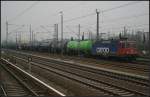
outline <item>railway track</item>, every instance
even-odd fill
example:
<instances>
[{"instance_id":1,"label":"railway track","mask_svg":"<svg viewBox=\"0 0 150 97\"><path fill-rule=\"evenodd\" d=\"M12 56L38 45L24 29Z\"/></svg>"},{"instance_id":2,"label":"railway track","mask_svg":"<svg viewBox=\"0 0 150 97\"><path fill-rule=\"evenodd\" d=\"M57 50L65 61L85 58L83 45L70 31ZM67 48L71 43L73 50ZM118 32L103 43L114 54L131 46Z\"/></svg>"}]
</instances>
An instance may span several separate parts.
<instances>
[{"instance_id":1,"label":"railway track","mask_svg":"<svg viewBox=\"0 0 150 97\"><path fill-rule=\"evenodd\" d=\"M138 70L142 71L147 72L150 70L147 65L146 67L145 65L143 66L138 64L134 64L138 62L135 62L131 63L133 64L129 63L125 63L127 62L124 63L120 62L122 63L118 62L111 61L109 62L105 60L97 61L99 60L88 58L83 58L82 61L88 63L94 64L98 64L107 65L113 67L118 67L122 68L122 67L126 69L137 70L138 72ZM76 60L75 61L82 59L81 58L75 57L70 57L70 59L69 58L68 56L69 61L70 60Z\"/></svg>"},{"instance_id":2,"label":"railway track","mask_svg":"<svg viewBox=\"0 0 150 97\"><path fill-rule=\"evenodd\" d=\"M91 60L93 62L94 60L94 62L99 60L103 61L118 62L119 61L114 60L113 60L109 61L111 60L101 59L96 59L92 57L89 58L85 57L87 58L83 57L78 58L77 56L73 56L65 55L64 56L57 54L52 54L41 52L34 51L20 50L23 52L31 53L41 55L54 56L52 57L67 59L77 59L78 60L82 58L82 60ZM139 59L138 57L136 61L129 62L125 61L121 61L121 59L119 62L121 63L125 63L137 65L150 65L148 64L150 61L150 57L139 57Z\"/></svg>"},{"instance_id":3,"label":"railway track","mask_svg":"<svg viewBox=\"0 0 150 97\"><path fill-rule=\"evenodd\" d=\"M118 67L128 69L135 70L139 71L148 72L150 71L149 66L147 62L140 61L134 62L136 61L132 62L128 63L130 62L121 62L120 60L120 62L104 60L100 59L101 60L97 59L87 58L78 57L66 56L67 57L63 59L71 60L75 60L76 61L81 60L81 62L93 64L98 64L105 65L113 67Z\"/></svg>"},{"instance_id":4,"label":"railway track","mask_svg":"<svg viewBox=\"0 0 150 97\"><path fill-rule=\"evenodd\" d=\"M0 89L0 95L3 96L7 96L6 91L4 88L3 84L1 84Z\"/></svg>"},{"instance_id":5,"label":"railway track","mask_svg":"<svg viewBox=\"0 0 150 97\"><path fill-rule=\"evenodd\" d=\"M80 85L82 84L76 82L72 82L72 80L70 81L71 80L67 78L67 80L65 76L61 76L57 73L56 75L56 72L45 72L48 71L44 68L39 68L39 66L33 65L32 66L32 74L36 74L34 73L38 74L41 78L41 76L45 78L46 79L50 79L48 80L56 82L57 80L57 84L59 81L60 85L64 85L66 86L65 88L69 89L69 93L70 91L71 90L72 90L76 93L71 95L79 95L77 96L81 95L79 96L84 95L88 95L86 96L90 95L94 95L92 96L96 95L98 96L99 95L106 95L104 96L113 95L111 94L106 93L108 92L103 93L103 91L91 90L92 89L86 86L82 86L85 84ZM24 63L24 68L28 68L26 63L25 65ZM22 64L20 67L22 67L23 63ZM67 81L62 81L65 80ZM18 61L20 61L19 59ZM67 94L69 95L71 94ZM80 89L82 90L79 90ZM85 91L82 91L83 90Z\"/></svg>"},{"instance_id":6,"label":"railway track","mask_svg":"<svg viewBox=\"0 0 150 97\"><path fill-rule=\"evenodd\" d=\"M150 66L149 64L150 62L150 58L139 58L138 60L131 62L133 63L138 64L141 65L139 64L146 65Z\"/></svg>"},{"instance_id":7,"label":"railway track","mask_svg":"<svg viewBox=\"0 0 150 97\"><path fill-rule=\"evenodd\" d=\"M148 81L149 82L148 78L144 78L134 77L133 76L119 73L115 73L111 71L101 70L93 68L89 68L89 67L77 64L72 63L68 63L64 61L60 61L52 59L46 58L41 57L32 55L24 54L23 53L24 57L22 58L20 53L20 56L15 56L16 59L28 62L27 59L29 56L32 57L32 63L31 61L32 67L34 66L40 68L41 68L50 72L52 72L58 75L83 84L89 87L98 91L105 92L103 93L108 95L127 96L149 96L149 91L148 93L149 87ZM26 59L25 57L26 55Z\"/></svg>"},{"instance_id":8,"label":"railway track","mask_svg":"<svg viewBox=\"0 0 150 97\"><path fill-rule=\"evenodd\" d=\"M3 69L2 67L2 71L3 75L2 76L3 80L2 78L3 82L1 87L2 93L2 95L7 96L37 96L37 95L33 93L35 92L31 92L33 91L27 87L29 86L24 85L24 83L20 80L22 79L20 79L15 75L17 74L14 74L11 70L6 67L7 66L2 65Z\"/></svg>"},{"instance_id":9,"label":"railway track","mask_svg":"<svg viewBox=\"0 0 150 97\"><path fill-rule=\"evenodd\" d=\"M88 58L82 58L70 56L61 57L63 56L54 55L56 56L52 58L57 58L57 59L59 58L67 61L71 61L69 60L76 62L86 64L93 65L105 68L111 69L118 70L126 72L129 72L137 74L146 76L149 75L150 69L149 70L149 65L141 65L133 63L125 63L119 62L109 61L103 60L99 60ZM44 56L49 57L48 54L44 54ZM41 55L41 52L40 54L36 53L36 55Z\"/></svg>"},{"instance_id":10,"label":"railway track","mask_svg":"<svg viewBox=\"0 0 150 97\"><path fill-rule=\"evenodd\" d=\"M4 59L2 59L2 64L6 64L5 65L1 65L3 68L3 72L2 70L3 76L2 75L3 81L2 79L3 85L1 86L2 92L3 90L2 95L9 96L64 96L64 94L62 94L57 91L57 92L53 90L52 89L52 88L41 81L37 79L23 70L6 60Z\"/></svg>"}]
</instances>

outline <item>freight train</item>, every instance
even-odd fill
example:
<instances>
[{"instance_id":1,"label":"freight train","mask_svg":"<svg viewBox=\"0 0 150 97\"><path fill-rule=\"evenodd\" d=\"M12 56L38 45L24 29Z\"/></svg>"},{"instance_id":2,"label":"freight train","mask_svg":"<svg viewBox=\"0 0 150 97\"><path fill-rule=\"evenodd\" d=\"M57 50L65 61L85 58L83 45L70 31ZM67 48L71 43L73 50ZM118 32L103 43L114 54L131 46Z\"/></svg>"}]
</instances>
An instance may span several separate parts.
<instances>
[{"instance_id":1,"label":"freight train","mask_svg":"<svg viewBox=\"0 0 150 97\"><path fill-rule=\"evenodd\" d=\"M137 56L138 58L139 53L136 47L136 45L135 41L129 41L126 39L111 39L109 40L98 40L100 41L84 40L79 41L77 40L65 40L63 43L63 45L61 45L61 41L57 42L52 41L44 43L42 42L36 45L31 46L27 44L21 45L20 49L25 50L29 50L45 52L54 53L61 53L61 51L62 49L64 54L73 55L79 54L85 56L94 56L98 57L113 58L111 57L119 58L123 58L131 60L135 60Z\"/></svg>"},{"instance_id":2,"label":"freight train","mask_svg":"<svg viewBox=\"0 0 150 97\"><path fill-rule=\"evenodd\" d=\"M139 53L137 49L136 50L136 45L135 41L121 40L122 39L118 40L104 40L96 41L94 42L90 40L86 40L82 41L79 43L76 41L69 41L67 45L68 53L77 52L79 48L80 53L85 55L98 56L96 57L100 56L110 58L114 57L127 59L131 60L135 60L136 58L137 56L138 58Z\"/></svg>"}]
</instances>

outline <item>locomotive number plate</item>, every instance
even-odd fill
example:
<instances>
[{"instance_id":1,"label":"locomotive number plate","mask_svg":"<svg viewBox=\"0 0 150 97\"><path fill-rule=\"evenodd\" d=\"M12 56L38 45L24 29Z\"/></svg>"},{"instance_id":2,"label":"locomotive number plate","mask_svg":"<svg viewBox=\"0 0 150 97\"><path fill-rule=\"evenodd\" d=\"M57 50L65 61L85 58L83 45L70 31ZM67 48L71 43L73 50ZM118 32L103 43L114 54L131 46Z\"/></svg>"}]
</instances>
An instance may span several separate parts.
<instances>
[{"instance_id":1,"label":"locomotive number plate","mask_svg":"<svg viewBox=\"0 0 150 97\"><path fill-rule=\"evenodd\" d=\"M96 47L96 52L98 53L105 54L109 53L110 49L109 51L109 48L102 47L98 47L97 49Z\"/></svg>"}]
</instances>

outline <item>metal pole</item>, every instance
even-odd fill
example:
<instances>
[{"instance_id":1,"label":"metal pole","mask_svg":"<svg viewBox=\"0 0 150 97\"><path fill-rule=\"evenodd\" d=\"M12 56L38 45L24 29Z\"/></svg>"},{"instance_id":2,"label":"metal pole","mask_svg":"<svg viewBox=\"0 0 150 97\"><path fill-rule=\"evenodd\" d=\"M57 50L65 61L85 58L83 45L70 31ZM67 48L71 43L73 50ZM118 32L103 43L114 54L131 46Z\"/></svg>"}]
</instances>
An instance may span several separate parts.
<instances>
[{"instance_id":1,"label":"metal pole","mask_svg":"<svg viewBox=\"0 0 150 97\"><path fill-rule=\"evenodd\" d=\"M8 21L6 21L6 48L8 48Z\"/></svg>"},{"instance_id":2,"label":"metal pole","mask_svg":"<svg viewBox=\"0 0 150 97\"><path fill-rule=\"evenodd\" d=\"M62 47L61 53L63 56L63 11L59 12L61 13L61 49Z\"/></svg>"},{"instance_id":3,"label":"metal pole","mask_svg":"<svg viewBox=\"0 0 150 97\"><path fill-rule=\"evenodd\" d=\"M2 87L2 72L1 67L2 69L1 64L1 31L0 33L0 87Z\"/></svg>"},{"instance_id":4,"label":"metal pole","mask_svg":"<svg viewBox=\"0 0 150 97\"><path fill-rule=\"evenodd\" d=\"M1 46L1 31L0 34L0 65L1 63L1 49L2 51ZM1 76L0 74L0 78L1 80ZM0 71L0 73L1 73L1 72Z\"/></svg>"},{"instance_id":5,"label":"metal pole","mask_svg":"<svg viewBox=\"0 0 150 97\"><path fill-rule=\"evenodd\" d=\"M31 44L31 23L30 25L30 29L29 27L30 35L30 43L29 41L30 47L30 51L32 49Z\"/></svg>"},{"instance_id":6,"label":"metal pole","mask_svg":"<svg viewBox=\"0 0 150 97\"><path fill-rule=\"evenodd\" d=\"M84 33L83 31L82 40L84 40Z\"/></svg>"},{"instance_id":7,"label":"metal pole","mask_svg":"<svg viewBox=\"0 0 150 97\"><path fill-rule=\"evenodd\" d=\"M132 29L131 41L132 40L134 40L134 30Z\"/></svg>"},{"instance_id":8,"label":"metal pole","mask_svg":"<svg viewBox=\"0 0 150 97\"><path fill-rule=\"evenodd\" d=\"M28 57L28 63L29 69L29 73L31 73L31 64L32 58L30 57Z\"/></svg>"},{"instance_id":9,"label":"metal pole","mask_svg":"<svg viewBox=\"0 0 150 97\"><path fill-rule=\"evenodd\" d=\"M97 17L97 38L95 39L99 40L99 11L100 10L96 9Z\"/></svg>"},{"instance_id":10,"label":"metal pole","mask_svg":"<svg viewBox=\"0 0 150 97\"><path fill-rule=\"evenodd\" d=\"M91 30L87 30L89 31L89 40L92 40L92 31Z\"/></svg>"},{"instance_id":11,"label":"metal pole","mask_svg":"<svg viewBox=\"0 0 150 97\"><path fill-rule=\"evenodd\" d=\"M58 24L56 24L56 38L58 44Z\"/></svg>"},{"instance_id":12,"label":"metal pole","mask_svg":"<svg viewBox=\"0 0 150 97\"><path fill-rule=\"evenodd\" d=\"M80 24L78 25L79 29L78 42L78 57L80 55L80 51L79 47L80 43Z\"/></svg>"},{"instance_id":13,"label":"metal pole","mask_svg":"<svg viewBox=\"0 0 150 97\"><path fill-rule=\"evenodd\" d=\"M33 38L34 44L35 46L35 33L33 33Z\"/></svg>"},{"instance_id":14,"label":"metal pole","mask_svg":"<svg viewBox=\"0 0 150 97\"><path fill-rule=\"evenodd\" d=\"M21 32L19 32L19 50L21 46Z\"/></svg>"},{"instance_id":15,"label":"metal pole","mask_svg":"<svg viewBox=\"0 0 150 97\"><path fill-rule=\"evenodd\" d=\"M32 48L34 46L33 37L33 29L32 31L32 35L31 33L32 37L31 35L32 40L31 38L32 42L31 41L32 44Z\"/></svg>"},{"instance_id":16,"label":"metal pole","mask_svg":"<svg viewBox=\"0 0 150 97\"><path fill-rule=\"evenodd\" d=\"M127 34L127 30L125 26L124 27L124 37L128 37L126 36Z\"/></svg>"},{"instance_id":17,"label":"metal pole","mask_svg":"<svg viewBox=\"0 0 150 97\"><path fill-rule=\"evenodd\" d=\"M55 55L56 51L57 46L56 48L57 42L57 29L56 25L58 24L54 24L54 33L55 31L54 38L54 51L53 51Z\"/></svg>"},{"instance_id":18,"label":"metal pole","mask_svg":"<svg viewBox=\"0 0 150 97\"><path fill-rule=\"evenodd\" d=\"M16 33L16 51L17 49L17 31Z\"/></svg>"},{"instance_id":19,"label":"metal pole","mask_svg":"<svg viewBox=\"0 0 150 97\"><path fill-rule=\"evenodd\" d=\"M126 34L125 33L125 26L124 29L124 38Z\"/></svg>"},{"instance_id":20,"label":"metal pole","mask_svg":"<svg viewBox=\"0 0 150 97\"><path fill-rule=\"evenodd\" d=\"M56 46L58 49L58 24L56 24ZM57 53L57 52L56 51L56 53Z\"/></svg>"},{"instance_id":21,"label":"metal pole","mask_svg":"<svg viewBox=\"0 0 150 97\"><path fill-rule=\"evenodd\" d=\"M34 42L36 42L36 33L32 34L34 35Z\"/></svg>"},{"instance_id":22,"label":"metal pole","mask_svg":"<svg viewBox=\"0 0 150 97\"><path fill-rule=\"evenodd\" d=\"M149 58L150 56L150 31L149 33Z\"/></svg>"}]
</instances>

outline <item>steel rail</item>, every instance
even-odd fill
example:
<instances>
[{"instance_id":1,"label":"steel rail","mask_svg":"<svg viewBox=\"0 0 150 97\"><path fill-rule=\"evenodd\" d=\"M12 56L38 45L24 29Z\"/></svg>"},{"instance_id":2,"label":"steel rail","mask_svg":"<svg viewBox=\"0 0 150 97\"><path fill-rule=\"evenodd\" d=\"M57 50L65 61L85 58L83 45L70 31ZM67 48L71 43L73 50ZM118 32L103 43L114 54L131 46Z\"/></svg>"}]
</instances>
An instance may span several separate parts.
<instances>
[{"instance_id":1,"label":"steel rail","mask_svg":"<svg viewBox=\"0 0 150 97\"><path fill-rule=\"evenodd\" d=\"M32 79L34 80L49 90L51 90L60 96L67 96L54 88L45 83L32 75L18 67L7 60L3 58L1 59L6 62L10 65L14 67L16 69L20 71L24 74L28 76Z\"/></svg>"},{"instance_id":2,"label":"steel rail","mask_svg":"<svg viewBox=\"0 0 150 97\"><path fill-rule=\"evenodd\" d=\"M144 94L138 92L133 90L132 92L134 91L136 93L138 94L144 95ZM27 62L27 61L21 58L18 58L19 59ZM131 92L131 90L127 89L124 88L126 90ZM30 62L35 65L36 63L33 62ZM44 68L44 67L40 66L41 68ZM103 83L108 84L108 83L105 83L104 81ZM46 67L45 69L47 69ZM71 72L69 72L70 74ZM109 84L110 86L111 84ZM118 87L119 89L120 87ZM17 57L16 57L17 58ZM44 63L44 62L43 62ZM56 69L56 68L55 68ZM79 76L79 75L78 75ZM83 77L83 76L82 77ZM102 83L102 82L101 83ZM113 85L112 86L113 86ZM123 88L122 89L123 89Z\"/></svg>"},{"instance_id":3,"label":"steel rail","mask_svg":"<svg viewBox=\"0 0 150 97\"><path fill-rule=\"evenodd\" d=\"M104 68L102 68L94 66L81 64L70 61L66 61L59 59L49 58L41 56L34 55L25 53L20 53L18 54L23 54L24 56L31 57L31 56L37 58L45 59L48 60L52 60L56 62L58 62L56 61L68 64L74 65L74 64L78 66L88 68L86 67L90 68L101 71L111 73L117 74L121 76L122 76L122 75L127 77L128 78L132 78L136 79L145 80L149 81L149 77L145 76L142 76L130 73L118 71ZM15 53L17 53L16 51Z\"/></svg>"},{"instance_id":4,"label":"steel rail","mask_svg":"<svg viewBox=\"0 0 150 97\"><path fill-rule=\"evenodd\" d=\"M1 84L1 89L4 95L4 96L8 96L3 86Z\"/></svg>"},{"instance_id":5,"label":"steel rail","mask_svg":"<svg viewBox=\"0 0 150 97\"><path fill-rule=\"evenodd\" d=\"M31 62L32 65L37 66L43 69L44 69L59 75L78 82L99 90L98 89L102 91L106 92L112 95L121 96L122 95L116 94L117 93L112 92L100 87L93 85L89 83L86 83L87 81L84 81L86 79L80 80L80 79L73 78L72 76L67 76L67 74L64 74L65 72L62 72L61 71L60 72L55 69L55 70L52 70L53 69L47 68L47 67L41 66L38 64L37 63ZM21 59L27 62L27 60ZM17 58L20 59L20 58ZM60 73L61 72L61 73ZM69 74L68 74L69 75ZM82 78L81 79L82 79Z\"/></svg>"},{"instance_id":6,"label":"steel rail","mask_svg":"<svg viewBox=\"0 0 150 97\"><path fill-rule=\"evenodd\" d=\"M91 68L94 70L97 70L110 73L116 74L122 76L123 74L124 78L126 76L128 78L132 78L136 79L149 81L149 77L145 76L138 75L130 73L118 71L117 70L113 70L104 68L100 67L102 68L96 66L86 65L78 63L76 63L72 61L66 61L59 59L49 58L41 56L33 55L25 53L18 53L20 54L24 54L24 56L31 57L31 56L37 58L48 60L55 61L56 62L60 62L68 64L80 66L80 67ZM17 53L16 51L15 53Z\"/></svg>"},{"instance_id":7,"label":"steel rail","mask_svg":"<svg viewBox=\"0 0 150 97\"><path fill-rule=\"evenodd\" d=\"M122 68L125 68L123 70L126 70L124 71L128 70L132 70L132 72L137 72L135 71L140 72L137 74L142 73L143 76L143 73L146 74L148 73L150 69L146 67L149 67L145 65L144 66L139 64L137 64L134 62L129 62L131 63L127 62L123 62L125 63L119 61L120 63L114 61L110 61L110 59L107 63L106 60L100 60L100 62L96 59L86 58L82 58L82 61L81 58L76 57L72 56L65 56L65 58L63 57L63 59L61 56L61 59L66 60L66 61L69 60L77 61L76 60L80 62L78 63L82 62L80 63L84 62L84 64L88 63L89 64L98 64L107 66L112 67L115 69L116 68L120 68L122 70ZM57 57L55 58L57 58L60 56L58 55L53 58ZM38 55L42 53L37 53ZM26 53L31 53L29 52L28 52ZM11 51L13 51L12 49ZM125 64L126 63L128 64Z\"/></svg>"},{"instance_id":8,"label":"steel rail","mask_svg":"<svg viewBox=\"0 0 150 97\"><path fill-rule=\"evenodd\" d=\"M124 69L128 70L126 69L131 70L134 72L136 71L139 72L143 72L145 74L146 72L146 75L149 71L149 68L146 68L149 66L145 67L142 67L142 65L139 65L135 64L137 65L130 63L128 64L130 65L128 65L124 63L113 63L115 62L111 63L112 61L107 62L103 60L102 59L102 63L99 64L104 64L106 67L106 65L111 66L117 68L118 68L118 67L122 69L122 68L126 68ZM96 64L100 62L93 60L95 59L91 59L89 63L89 59L87 59L83 58L84 61L82 62L87 62L84 64L88 63L89 65L92 64ZM70 56L66 58L71 59L75 61L77 60L78 62L80 59L81 58L72 57ZM26 53L21 52L19 53L22 54L20 53L24 54ZM15 52L12 50L11 50L11 51ZM94 63L91 62L92 60L93 62ZM64 60L63 58L62 60ZM120 65L121 64L123 65Z\"/></svg>"},{"instance_id":9,"label":"steel rail","mask_svg":"<svg viewBox=\"0 0 150 97\"><path fill-rule=\"evenodd\" d=\"M12 75L10 76L12 76L24 87L31 93L34 95L32 96L38 96L38 94L34 92L31 88L28 88L30 87L26 84L16 75L10 70L7 68L5 67L7 66L1 65L4 67L2 68L6 68L4 69ZM2 60L3 60L3 59L2 58Z\"/></svg>"}]
</instances>

